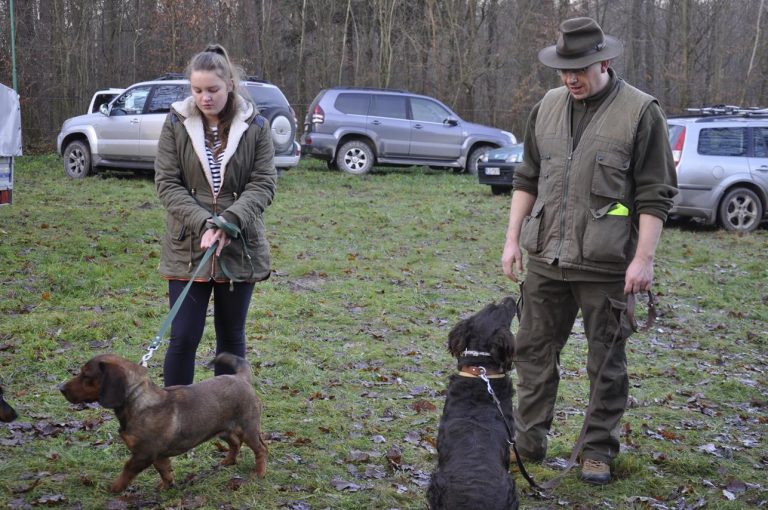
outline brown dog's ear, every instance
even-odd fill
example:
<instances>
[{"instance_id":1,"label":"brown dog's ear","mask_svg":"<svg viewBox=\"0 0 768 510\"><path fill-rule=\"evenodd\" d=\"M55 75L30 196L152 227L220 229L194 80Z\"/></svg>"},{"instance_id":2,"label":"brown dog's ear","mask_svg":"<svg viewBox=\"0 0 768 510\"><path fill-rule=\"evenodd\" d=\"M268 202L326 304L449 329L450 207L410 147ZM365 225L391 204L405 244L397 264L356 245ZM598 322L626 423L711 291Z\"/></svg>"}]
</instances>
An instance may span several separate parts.
<instances>
[{"instance_id":1,"label":"brown dog's ear","mask_svg":"<svg viewBox=\"0 0 768 510\"><path fill-rule=\"evenodd\" d=\"M448 350L453 356L458 358L463 351L467 348L470 331L470 327L469 322L471 321L465 319L456 324L449 333L448 338Z\"/></svg>"},{"instance_id":2,"label":"brown dog's ear","mask_svg":"<svg viewBox=\"0 0 768 510\"><path fill-rule=\"evenodd\" d=\"M101 373L100 389L98 402L105 408L115 409L124 405L127 387L126 376L122 368L113 363L105 362L100 362L99 366Z\"/></svg>"}]
</instances>

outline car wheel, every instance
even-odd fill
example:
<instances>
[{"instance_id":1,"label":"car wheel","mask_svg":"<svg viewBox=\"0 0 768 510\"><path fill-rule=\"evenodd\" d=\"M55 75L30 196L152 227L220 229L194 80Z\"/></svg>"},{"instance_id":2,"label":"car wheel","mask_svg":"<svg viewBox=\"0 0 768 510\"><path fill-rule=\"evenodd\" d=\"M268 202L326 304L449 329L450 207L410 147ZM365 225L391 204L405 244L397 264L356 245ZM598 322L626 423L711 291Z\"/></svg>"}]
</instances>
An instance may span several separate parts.
<instances>
[{"instance_id":1,"label":"car wheel","mask_svg":"<svg viewBox=\"0 0 768 510\"><path fill-rule=\"evenodd\" d=\"M491 191L493 195L500 195L507 194L510 192L511 188L507 186L491 185Z\"/></svg>"},{"instance_id":2,"label":"car wheel","mask_svg":"<svg viewBox=\"0 0 768 510\"><path fill-rule=\"evenodd\" d=\"M277 154L284 153L292 149L295 136L295 123L293 120L293 116L288 109L281 107L275 107L262 110L261 114L269 120L274 149Z\"/></svg>"},{"instance_id":3,"label":"car wheel","mask_svg":"<svg viewBox=\"0 0 768 510\"><path fill-rule=\"evenodd\" d=\"M368 173L373 166L374 162L374 155L372 150L368 144L360 140L353 140L344 144L339 150L336 156L336 163L337 167L345 172L358 175Z\"/></svg>"},{"instance_id":4,"label":"car wheel","mask_svg":"<svg viewBox=\"0 0 768 510\"><path fill-rule=\"evenodd\" d=\"M477 166L480 158L495 147L488 145L480 145L474 149L470 152L466 162L465 169L469 174L473 175L477 175L478 170Z\"/></svg>"},{"instance_id":5,"label":"car wheel","mask_svg":"<svg viewBox=\"0 0 768 510\"><path fill-rule=\"evenodd\" d=\"M718 215L719 222L724 229L733 231L750 232L757 228L762 218L763 212L763 207L757 194L746 188L736 188L729 191L723 198L719 206Z\"/></svg>"},{"instance_id":6,"label":"car wheel","mask_svg":"<svg viewBox=\"0 0 768 510\"><path fill-rule=\"evenodd\" d=\"M91 154L89 148L86 143L77 140L71 142L67 145L63 155L65 172L70 178L80 179L84 178L91 174L92 170L91 165Z\"/></svg>"}]
</instances>

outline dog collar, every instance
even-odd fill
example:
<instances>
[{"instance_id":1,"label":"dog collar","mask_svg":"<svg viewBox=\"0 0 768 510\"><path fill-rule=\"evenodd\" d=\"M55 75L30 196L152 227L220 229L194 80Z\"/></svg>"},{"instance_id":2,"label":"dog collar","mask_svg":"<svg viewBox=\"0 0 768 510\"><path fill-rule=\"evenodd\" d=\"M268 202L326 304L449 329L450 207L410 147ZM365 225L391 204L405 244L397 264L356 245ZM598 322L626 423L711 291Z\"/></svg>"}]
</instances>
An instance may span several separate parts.
<instances>
[{"instance_id":1,"label":"dog collar","mask_svg":"<svg viewBox=\"0 0 768 510\"><path fill-rule=\"evenodd\" d=\"M497 371L484 369L483 367L466 365L460 368L458 375L465 377L480 377L482 372L481 367L485 371L486 377L490 379L501 378L506 377L506 373Z\"/></svg>"},{"instance_id":2,"label":"dog collar","mask_svg":"<svg viewBox=\"0 0 768 510\"><path fill-rule=\"evenodd\" d=\"M475 357L480 357L485 356L490 357L491 353L479 351L469 350L465 349L461 354L462 357L468 357L466 356Z\"/></svg>"}]
</instances>

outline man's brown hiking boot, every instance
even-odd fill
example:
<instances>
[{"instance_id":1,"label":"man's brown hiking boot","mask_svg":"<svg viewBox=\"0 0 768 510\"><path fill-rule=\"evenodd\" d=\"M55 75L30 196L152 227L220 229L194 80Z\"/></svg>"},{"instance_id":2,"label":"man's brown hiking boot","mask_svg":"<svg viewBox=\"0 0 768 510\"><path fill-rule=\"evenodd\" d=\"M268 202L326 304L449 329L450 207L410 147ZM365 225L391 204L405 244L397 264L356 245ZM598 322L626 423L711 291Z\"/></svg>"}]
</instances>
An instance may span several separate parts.
<instances>
[{"instance_id":1,"label":"man's brown hiking boot","mask_svg":"<svg viewBox=\"0 0 768 510\"><path fill-rule=\"evenodd\" d=\"M604 462L592 459L584 459L582 465L581 480L587 483L599 485L603 485L610 482L611 478L610 465Z\"/></svg>"}]
</instances>

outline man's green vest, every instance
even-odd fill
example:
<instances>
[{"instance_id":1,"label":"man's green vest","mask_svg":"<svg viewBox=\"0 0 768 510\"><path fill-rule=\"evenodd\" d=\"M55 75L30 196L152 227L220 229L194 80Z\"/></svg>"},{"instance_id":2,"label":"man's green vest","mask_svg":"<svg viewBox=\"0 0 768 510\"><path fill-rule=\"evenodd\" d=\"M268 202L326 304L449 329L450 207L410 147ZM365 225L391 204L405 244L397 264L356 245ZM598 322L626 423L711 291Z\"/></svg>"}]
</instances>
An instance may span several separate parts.
<instances>
[{"instance_id":1,"label":"man's green vest","mask_svg":"<svg viewBox=\"0 0 768 510\"><path fill-rule=\"evenodd\" d=\"M602 102L582 134L576 150L572 150L571 115L571 96L566 86L550 90L542 100L535 124L535 138L541 158L537 198L530 216L524 219L520 243L531 259L550 264L556 261L561 267L613 274L623 274L635 252L637 241L637 219L635 214L633 169L631 164L637 128L642 115L655 98L621 81Z\"/></svg>"}]
</instances>

